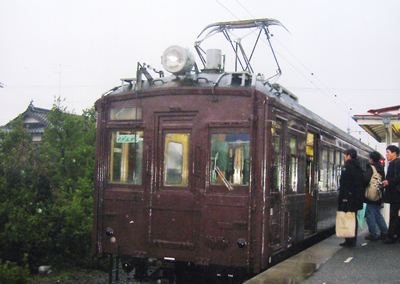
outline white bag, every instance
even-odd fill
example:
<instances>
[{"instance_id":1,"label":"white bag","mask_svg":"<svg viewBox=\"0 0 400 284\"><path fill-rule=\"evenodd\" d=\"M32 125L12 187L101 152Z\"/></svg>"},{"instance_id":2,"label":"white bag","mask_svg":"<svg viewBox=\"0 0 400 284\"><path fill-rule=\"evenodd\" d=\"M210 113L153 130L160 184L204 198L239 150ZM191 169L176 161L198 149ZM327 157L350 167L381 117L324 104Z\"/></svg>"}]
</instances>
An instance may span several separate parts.
<instances>
[{"instance_id":1,"label":"white bag","mask_svg":"<svg viewBox=\"0 0 400 284\"><path fill-rule=\"evenodd\" d=\"M349 212L337 211L336 222L336 235L339 237L350 238L355 237L356 221L356 217L355 212Z\"/></svg>"}]
</instances>

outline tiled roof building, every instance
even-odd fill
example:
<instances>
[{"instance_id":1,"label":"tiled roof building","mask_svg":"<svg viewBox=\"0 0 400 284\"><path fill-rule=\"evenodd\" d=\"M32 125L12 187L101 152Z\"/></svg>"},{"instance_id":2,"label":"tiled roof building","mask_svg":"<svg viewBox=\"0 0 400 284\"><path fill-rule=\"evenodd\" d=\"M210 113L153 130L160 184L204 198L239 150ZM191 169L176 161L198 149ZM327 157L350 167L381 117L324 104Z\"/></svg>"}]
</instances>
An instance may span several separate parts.
<instances>
[{"instance_id":1,"label":"tiled roof building","mask_svg":"<svg viewBox=\"0 0 400 284\"><path fill-rule=\"evenodd\" d=\"M35 107L31 101L27 109L21 114L16 118L4 126L0 127L0 131L7 131L7 132L11 130L11 122L17 119L22 119L24 125L27 129L28 133L31 133L32 141L35 142L39 142L42 140L42 136L44 132L45 127L50 124L49 120L47 118L48 113L52 111L50 110Z\"/></svg>"}]
</instances>

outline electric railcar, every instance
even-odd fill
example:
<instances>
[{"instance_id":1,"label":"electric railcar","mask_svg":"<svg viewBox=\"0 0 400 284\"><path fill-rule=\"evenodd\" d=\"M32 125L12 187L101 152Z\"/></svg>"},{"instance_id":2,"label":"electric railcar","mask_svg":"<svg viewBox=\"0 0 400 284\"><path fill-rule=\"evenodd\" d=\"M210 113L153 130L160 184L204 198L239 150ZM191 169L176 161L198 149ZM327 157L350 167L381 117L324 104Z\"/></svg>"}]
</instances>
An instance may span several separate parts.
<instances>
[{"instance_id":1,"label":"electric railcar","mask_svg":"<svg viewBox=\"0 0 400 284\"><path fill-rule=\"evenodd\" d=\"M205 58L200 45L201 41L196 41L195 48L205 68L199 70L193 57L187 49L175 45L167 49L162 58L162 64L171 75L166 77L161 71L153 77L151 68L139 63L135 79L122 79L122 84L106 93L95 103L98 113L97 136L97 181L94 198L93 250L100 253L120 256L123 268L137 278L168 277L171 271L212 271L215 277L234 277L237 272L257 273L280 261L307 240L334 227L338 194L337 190L341 167L344 162L343 151L350 147L356 148L361 160L365 164L369 153L372 149L300 105L296 96L278 84L273 84L253 72L250 60L239 43L230 42L235 53L236 66L242 66L242 71L229 72L224 70L224 61L219 50L208 50ZM253 28L266 35L269 42L269 26L282 24L272 19L255 20L219 23L208 26L207 38L216 33L223 33L229 39L229 31L236 29Z\"/></svg>"}]
</instances>

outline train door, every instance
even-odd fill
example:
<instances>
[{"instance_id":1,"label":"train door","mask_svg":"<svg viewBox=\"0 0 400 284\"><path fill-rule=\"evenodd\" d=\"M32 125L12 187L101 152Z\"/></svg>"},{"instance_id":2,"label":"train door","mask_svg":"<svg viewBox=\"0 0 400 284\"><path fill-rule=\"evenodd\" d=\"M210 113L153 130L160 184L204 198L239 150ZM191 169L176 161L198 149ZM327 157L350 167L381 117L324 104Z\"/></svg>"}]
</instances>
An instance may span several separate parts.
<instances>
[{"instance_id":1,"label":"train door","mask_svg":"<svg viewBox=\"0 0 400 284\"><path fill-rule=\"evenodd\" d=\"M306 196L305 213L305 222L304 226L305 232L305 238L316 233L316 200L317 196L316 179L316 161L318 161L316 156L318 152L317 147L318 143L317 142L318 137L315 133L307 132L306 153L306 185L305 192Z\"/></svg>"},{"instance_id":2,"label":"train door","mask_svg":"<svg viewBox=\"0 0 400 284\"><path fill-rule=\"evenodd\" d=\"M195 220L196 216L196 194L193 190L191 184L191 178L189 174L191 170L192 142L192 134L194 114L186 114L188 115L168 114L156 114L157 131L154 138L156 145L154 168L155 178L150 196L150 215L149 238L150 242L160 248L191 250L195 247L196 224Z\"/></svg>"},{"instance_id":3,"label":"train door","mask_svg":"<svg viewBox=\"0 0 400 284\"><path fill-rule=\"evenodd\" d=\"M209 127L209 145L210 149L208 158L209 182L204 197L204 205L202 213L202 221L203 227L202 234L205 240L202 253L212 262L232 267L244 267L249 265L249 249L252 247L247 245L250 241L249 196L249 188L251 180L250 161L250 151L251 137L249 125L245 124L228 127L224 124L214 123Z\"/></svg>"},{"instance_id":4,"label":"train door","mask_svg":"<svg viewBox=\"0 0 400 284\"><path fill-rule=\"evenodd\" d=\"M272 123L271 132L272 143L271 160L271 182L270 186L271 203L269 223L269 245L272 250L272 255L279 254L284 248L284 228L283 224L284 220L284 204L286 196L285 193L285 161L283 153L284 149L284 133L283 131L284 121L278 120Z\"/></svg>"},{"instance_id":5,"label":"train door","mask_svg":"<svg viewBox=\"0 0 400 284\"><path fill-rule=\"evenodd\" d=\"M285 139L285 168L286 172L285 176L286 188L284 203L284 218L282 225L284 226L285 242L286 247L289 247L303 239L304 223L304 219L301 217L304 212L304 194L306 182L306 133L300 130L300 126L294 119L289 123L294 127L288 127Z\"/></svg>"}]
</instances>

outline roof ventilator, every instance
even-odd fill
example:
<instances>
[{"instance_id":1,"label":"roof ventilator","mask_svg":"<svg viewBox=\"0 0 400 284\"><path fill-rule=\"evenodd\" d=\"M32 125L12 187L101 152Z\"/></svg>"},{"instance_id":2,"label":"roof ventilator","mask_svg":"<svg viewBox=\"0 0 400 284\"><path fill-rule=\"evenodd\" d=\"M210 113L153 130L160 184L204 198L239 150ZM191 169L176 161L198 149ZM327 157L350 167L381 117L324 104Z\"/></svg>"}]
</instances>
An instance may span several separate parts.
<instances>
[{"instance_id":1,"label":"roof ventilator","mask_svg":"<svg viewBox=\"0 0 400 284\"><path fill-rule=\"evenodd\" d=\"M246 86L250 86L252 82L252 76L250 73L242 72L233 72L228 74L230 74L230 84L233 85L239 85L243 87Z\"/></svg>"}]
</instances>

